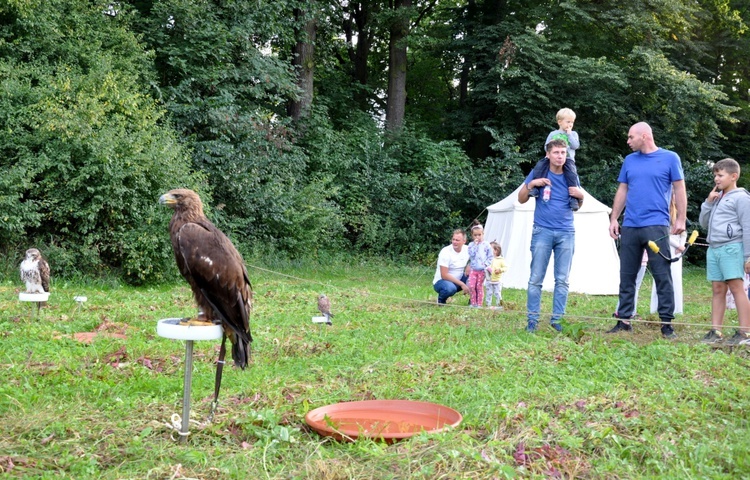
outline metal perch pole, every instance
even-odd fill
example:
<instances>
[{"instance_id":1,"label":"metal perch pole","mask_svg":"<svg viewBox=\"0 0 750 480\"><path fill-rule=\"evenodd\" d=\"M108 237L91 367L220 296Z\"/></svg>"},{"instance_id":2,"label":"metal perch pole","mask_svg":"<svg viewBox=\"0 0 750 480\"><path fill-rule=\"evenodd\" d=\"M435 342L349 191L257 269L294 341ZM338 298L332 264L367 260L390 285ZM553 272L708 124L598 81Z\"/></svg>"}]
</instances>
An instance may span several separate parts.
<instances>
[{"instance_id":1,"label":"metal perch pole","mask_svg":"<svg viewBox=\"0 0 750 480\"><path fill-rule=\"evenodd\" d=\"M189 422L190 406L191 388L193 364L193 340L186 340L185 368L184 375L183 407L182 414L182 422L180 435L182 443L186 443L189 431Z\"/></svg>"},{"instance_id":2,"label":"metal perch pole","mask_svg":"<svg viewBox=\"0 0 750 480\"><path fill-rule=\"evenodd\" d=\"M168 318L160 320L157 325L157 334L162 337L180 340L185 340L186 349L185 354L185 361L182 414L179 434L181 438L180 443L186 443L189 432L192 376L193 370L193 357L194 341L199 340L209 340L220 339L223 335L223 331L222 327L218 325L199 326L181 325L181 318ZM177 414L173 414L173 428L177 431L177 427Z\"/></svg>"}]
</instances>

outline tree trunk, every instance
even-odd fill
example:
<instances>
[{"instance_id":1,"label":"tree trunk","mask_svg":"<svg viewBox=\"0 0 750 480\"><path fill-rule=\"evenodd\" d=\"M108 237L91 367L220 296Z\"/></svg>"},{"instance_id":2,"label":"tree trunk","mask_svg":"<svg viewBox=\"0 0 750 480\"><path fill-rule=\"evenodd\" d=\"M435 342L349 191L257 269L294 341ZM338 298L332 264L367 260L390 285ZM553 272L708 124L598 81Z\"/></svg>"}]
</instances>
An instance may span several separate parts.
<instances>
[{"instance_id":1,"label":"tree trunk","mask_svg":"<svg viewBox=\"0 0 750 480\"><path fill-rule=\"evenodd\" d=\"M389 64L387 98L386 117L386 127L388 131L397 132L403 127L406 102L407 54L407 38L409 30L409 17L407 9L412 6L412 0L396 0L394 7L396 11L396 17L390 29L389 50Z\"/></svg>"},{"instance_id":2,"label":"tree trunk","mask_svg":"<svg viewBox=\"0 0 750 480\"><path fill-rule=\"evenodd\" d=\"M293 48L293 54L292 63L297 73L297 85L301 91L299 99L290 101L287 108L288 113L295 122L308 115L313 100L314 58L314 45L316 37L316 23L309 10L305 11L294 9L295 20L298 24L304 21L304 27L296 30L296 42Z\"/></svg>"},{"instance_id":3,"label":"tree trunk","mask_svg":"<svg viewBox=\"0 0 750 480\"><path fill-rule=\"evenodd\" d=\"M467 105L468 97L468 88L470 77L470 72L472 65L473 56L470 49L466 49L463 55L463 60L461 68L459 84L459 107L463 108ZM473 27L473 23L475 19L476 4L474 0L468 0L466 7L466 15L465 38L468 39L473 37L474 30Z\"/></svg>"},{"instance_id":4,"label":"tree trunk","mask_svg":"<svg viewBox=\"0 0 750 480\"><path fill-rule=\"evenodd\" d=\"M350 1L348 8L350 17L345 21L344 30L346 35L350 60L353 65L353 74L354 80L363 86L367 86L369 79L369 69L368 64L372 38L371 14L378 12L378 3L368 0L359 2ZM368 101L367 89L363 88L355 90L354 99L363 109L367 109ZM356 33L356 47L354 43L354 37ZM352 21L356 30L352 30Z\"/></svg>"}]
</instances>

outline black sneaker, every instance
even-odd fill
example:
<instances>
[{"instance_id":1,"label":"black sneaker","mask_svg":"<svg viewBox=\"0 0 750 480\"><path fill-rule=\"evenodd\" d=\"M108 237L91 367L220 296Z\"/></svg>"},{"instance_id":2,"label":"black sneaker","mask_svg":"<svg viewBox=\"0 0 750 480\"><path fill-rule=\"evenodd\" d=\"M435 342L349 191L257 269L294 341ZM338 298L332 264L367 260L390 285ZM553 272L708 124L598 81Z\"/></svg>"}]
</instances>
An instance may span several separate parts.
<instances>
[{"instance_id":1,"label":"black sneaker","mask_svg":"<svg viewBox=\"0 0 750 480\"><path fill-rule=\"evenodd\" d=\"M723 342L723 336L721 332L715 329L711 329L701 340L702 343L709 344L715 344Z\"/></svg>"},{"instance_id":2,"label":"black sneaker","mask_svg":"<svg viewBox=\"0 0 750 480\"><path fill-rule=\"evenodd\" d=\"M616 325L611 329L605 332L606 333L616 333L622 331L631 331L632 329L632 325L627 324L620 320L618 320Z\"/></svg>"},{"instance_id":3,"label":"black sneaker","mask_svg":"<svg viewBox=\"0 0 750 480\"><path fill-rule=\"evenodd\" d=\"M579 210L579 203L577 198L571 196L569 202L570 207L573 212L574 210L574 212Z\"/></svg>"},{"instance_id":4,"label":"black sneaker","mask_svg":"<svg viewBox=\"0 0 750 480\"><path fill-rule=\"evenodd\" d=\"M671 325L665 325L661 327L661 331L663 338L671 340L676 339L677 337L672 328Z\"/></svg>"},{"instance_id":5,"label":"black sneaker","mask_svg":"<svg viewBox=\"0 0 750 480\"><path fill-rule=\"evenodd\" d=\"M730 338L726 340L725 345L750 345L750 334L741 332L740 330L736 330L735 334Z\"/></svg>"}]
</instances>

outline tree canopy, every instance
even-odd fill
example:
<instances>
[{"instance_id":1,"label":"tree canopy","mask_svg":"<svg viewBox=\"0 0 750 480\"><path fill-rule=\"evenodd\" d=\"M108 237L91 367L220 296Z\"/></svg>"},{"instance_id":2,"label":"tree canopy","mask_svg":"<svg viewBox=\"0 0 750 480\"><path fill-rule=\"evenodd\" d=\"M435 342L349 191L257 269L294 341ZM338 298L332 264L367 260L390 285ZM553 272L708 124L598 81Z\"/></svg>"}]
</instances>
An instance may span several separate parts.
<instances>
[{"instance_id":1,"label":"tree canopy","mask_svg":"<svg viewBox=\"0 0 750 480\"><path fill-rule=\"evenodd\" d=\"M9 0L0 3L0 234L0 249L16 257L32 242L63 270L86 272L108 267L133 282L153 281L174 273L166 232L168 214L155 208L158 195L173 187L189 187L201 192L213 220L246 252L305 256L328 250L429 258L454 230L482 216L484 207L509 193L543 154L543 140L556 126L554 115L561 107L573 108L582 145L575 159L585 188L605 203L611 203L620 163L628 151L625 138L629 125L641 120L653 125L657 145L677 151L686 167L691 220L712 184L708 163L730 155L746 166L750 152L749 1L741 0L542 1L538 0L185 0L97 2L86 0Z\"/></svg>"}]
</instances>

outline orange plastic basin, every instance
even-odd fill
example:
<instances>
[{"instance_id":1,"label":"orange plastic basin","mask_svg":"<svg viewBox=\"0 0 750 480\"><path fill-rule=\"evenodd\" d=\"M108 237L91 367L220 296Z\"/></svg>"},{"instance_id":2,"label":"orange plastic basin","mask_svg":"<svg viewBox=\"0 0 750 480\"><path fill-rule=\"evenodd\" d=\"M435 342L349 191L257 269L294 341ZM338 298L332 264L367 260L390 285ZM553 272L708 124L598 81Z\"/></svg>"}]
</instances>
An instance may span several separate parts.
<instances>
[{"instance_id":1,"label":"orange plastic basin","mask_svg":"<svg viewBox=\"0 0 750 480\"><path fill-rule=\"evenodd\" d=\"M305 420L309 426L323 436L330 436L340 440L354 440L360 436L392 442L407 438L421 432L438 432L458 426L462 420L461 414L452 408L428 402L401 400L372 400L339 403L318 408L307 413Z\"/></svg>"}]
</instances>

